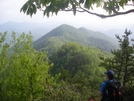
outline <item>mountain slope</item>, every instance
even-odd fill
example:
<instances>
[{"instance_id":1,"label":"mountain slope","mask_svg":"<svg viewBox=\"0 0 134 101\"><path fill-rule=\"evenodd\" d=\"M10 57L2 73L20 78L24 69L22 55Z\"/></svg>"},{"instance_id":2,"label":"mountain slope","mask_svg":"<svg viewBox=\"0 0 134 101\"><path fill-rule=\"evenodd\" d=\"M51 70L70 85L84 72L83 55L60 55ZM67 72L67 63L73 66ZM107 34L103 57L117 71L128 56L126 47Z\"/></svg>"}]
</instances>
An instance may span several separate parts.
<instances>
[{"instance_id":1,"label":"mountain slope","mask_svg":"<svg viewBox=\"0 0 134 101\"><path fill-rule=\"evenodd\" d=\"M89 30L84 28L80 28L78 29L69 25L66 25L64 24L54 29L48 33L37 40L38 41L33 42L34 46L35 49L40 50L44 50L50 52L50 53L54 51L55 50L56 50L64 44L68 42L76 42L82 44L86 46L94 46L99 48L105 51L109 51L108 52L112 49L113 49L117 48L117 44L114 43L115 40L114 40L100 32L96 32L92 31Z\"/></svg>"},{"instance_id":2,"label":"mountain slope","mask_svg":"<svg viewBox=\"0 0 134 101\"><path fill-rule=\"evenodd\" d=\"M94 47L95 46L101 48L101 49L106 51L110 51L110 49L116 49L118 46L117 47L118 43L115 39L110 38L110 37L105 35L105 34L102 33L97 31L97 32L92 31L85 28L79 28L79 30L88 35L87 36L88 41L90 41Z\"/></svg>"}]
</instances>

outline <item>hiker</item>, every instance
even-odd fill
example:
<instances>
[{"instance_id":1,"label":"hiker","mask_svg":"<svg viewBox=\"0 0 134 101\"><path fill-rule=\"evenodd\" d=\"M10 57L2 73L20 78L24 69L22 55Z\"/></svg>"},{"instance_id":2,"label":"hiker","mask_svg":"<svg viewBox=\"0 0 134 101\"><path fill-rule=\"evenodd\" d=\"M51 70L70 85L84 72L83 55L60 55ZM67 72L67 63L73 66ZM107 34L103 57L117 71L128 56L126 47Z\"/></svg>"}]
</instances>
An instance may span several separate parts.
<instances>
[{"instance_id":1,"label":"hiker","mask_svg":"<svg viewBox=\"0 0 134 101\"><path fill-rule=\"evenodd\" d=\"M100 89L100 95L102 96L105 89L106 83L107 82L112 82L114 78L114 72L111 70L109 70L106 72L103 73L106 75L106 82L102 82Z\"/></svg>"},{"instance_id":2,"label":"hiker","mask_svg":"<svg viewBox=\"0 0 134 101\"><path fill-rule=\"evenodd\" d=\"M120 91L121 83L119 81L115 80L114 79L114 71L110 70L109 70L106 72L103 73L106 75L106 81L104 82L102 82L100 89L100 94L102 97L101 101L123 101L121 92Z\"/></svg>"}]
</instances>

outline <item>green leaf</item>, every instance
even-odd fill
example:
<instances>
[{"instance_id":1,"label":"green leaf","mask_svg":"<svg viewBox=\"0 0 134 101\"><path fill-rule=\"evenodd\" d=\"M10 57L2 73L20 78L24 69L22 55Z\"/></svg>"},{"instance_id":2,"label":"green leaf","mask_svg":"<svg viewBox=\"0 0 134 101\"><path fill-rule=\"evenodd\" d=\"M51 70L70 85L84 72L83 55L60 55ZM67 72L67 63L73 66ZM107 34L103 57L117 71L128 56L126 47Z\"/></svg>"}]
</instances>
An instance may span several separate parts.
<instances>
[{"instance_id":1,"label":"green leaf","mask_svg":"<svg viewBox=\"0 0 134 101\"><path fill-rule=\"evenodd\" d=\"M49 17L49 11L45 12L47 13L47 17Z\"/></svg>"},{"instance_id":2,"label":"green leaf","mask_svg":"<svg viewBox=\"0 0 134 101\"><path fill-rule=\"evenodd\" d=\"M28 8L28 3L26 2L22 7L20 10L21 13L23 10L24 14L27 10Z\"/></svg>"},{"instance_id":3,"label":"green leaf","mask_svg":"<svg viewBox=\"0 0 134 101\"><path fill-rule=\"evenodd\" d=\"M79 4L83 3L82 4L85 2L83 1L85 0L79 0Z\"/></svg>"},{"instance_id":4,"label":"green leaf","mask_svg":"<svg viewBox=\"0 0 134 101\"><path fill-rule=\"evenodd\" d=\"M44 6L51 2L50 0L40 0L40 3Z\"/></svg>"},{"instance_id":5,"label":"green leaf","mask_svg":"<svg viewBox=\"0 0 134 101\"><path fill-rule=\"evenodd\" d=\"M37 10L35 5L33 4L32 3L33 13L36 14Z\"/></svg>"},{"instance_id":6,"label":"green leaf","mask_svg":"<svg viewBox=\"0 0 134 101\"><path fill-rule=\"evenodd\" d=\"M27 13L28 16L30 13L30 9L29 7L26 13Z\"/></svg>"},{"instance_id":7,"label":"green leaf","mask_svg":"<svg viewBox=\"0 0 134 101\"><path fill-rule=\"evenodd\" d=\"M73 5L73 14L76 15L76 5L73 4L72 7Z\"/></svg>"},{"instance_id":8,"label":"green leaf","mask_svg":"<svg viewBox=\"0 0 134 101\"><path fill-rule=\"evenodd\" d=\"M56 16L57 15L59 10L57 8L55 11Z\"/></svg>"},{"instance_id":9,"label":"green leaf","mask_svg":"<svg viewBox=\"0 0 134 101\"><path fill-rule=\"evenodd\" d=\"M91 4L90 0L86 0L85 4L84 5L85 8L89 9L90 8L92 3Z\"/></svg>"}]
</instances>

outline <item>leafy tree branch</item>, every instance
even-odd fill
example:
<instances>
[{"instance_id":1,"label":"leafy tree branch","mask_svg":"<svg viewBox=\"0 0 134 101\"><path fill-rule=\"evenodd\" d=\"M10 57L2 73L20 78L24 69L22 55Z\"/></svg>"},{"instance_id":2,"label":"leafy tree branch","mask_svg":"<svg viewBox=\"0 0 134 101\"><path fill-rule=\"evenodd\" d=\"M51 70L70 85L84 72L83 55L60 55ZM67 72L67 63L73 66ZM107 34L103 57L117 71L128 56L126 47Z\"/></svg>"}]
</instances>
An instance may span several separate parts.
<instances>
[{"instance_id":1,"label":"leafy tree branch","mask_svg":"<svg viewBox=\"0 0 134 101\"><path fill-rule=\"evenodd\" d=\"M132 8L127 11L120 12L121 8L125 9L126 6L132 6L133 8L134 4L134 0L46 0L48 1L44 0L28 0L22 7L20 11L22 12L22 11L28 15L30 15L32 17L33 14L36 14L37 10L38 9L42 11L43 11L43 15L49 17L51 13L53 15L55 13L57 15L59 11L66 11L64 12L72 11L74 15L76 15L76 11L77 12L85 13L84 12L94 15L95 15L101 18L105 18L112 17L120 15L124 15L126 14L133 13L134 11L134 9ZM107 13L108 14L103 14L95 13L93 10L97 8L100 8L106 11Z\"/></svg>"}]
</instances>

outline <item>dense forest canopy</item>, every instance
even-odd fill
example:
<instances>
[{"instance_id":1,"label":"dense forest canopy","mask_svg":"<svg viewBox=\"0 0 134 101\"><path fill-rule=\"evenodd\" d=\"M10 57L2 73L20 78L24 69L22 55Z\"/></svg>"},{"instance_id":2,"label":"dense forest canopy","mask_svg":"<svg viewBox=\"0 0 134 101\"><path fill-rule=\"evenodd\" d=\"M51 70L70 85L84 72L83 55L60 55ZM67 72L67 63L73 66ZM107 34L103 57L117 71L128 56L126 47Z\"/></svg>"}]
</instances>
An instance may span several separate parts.
<instances>
[{"instance_id":1,"label":"dense forest canopy","mask_svg":"<svg viewBox=\"0 0 134 101\"><path fill-rule=\"evenodd\" d=\"M49 17L51 13L52 14L55 13L57 15L59 11L64 11L69 12L67 11L72 11L75 16L76 14L76 12L85 12L90 14L95 15L102 18L112 17L120 15L128 14L134 12L134 0L28 0L23 6L20 11L22 11L28 15L33 16L31 15L36 14L37 10L38 9L42 11L45 16ZM98 8L100 8L106 11L107 13L107 15L103 14L96 13L92 10L95 10L96 6ZM125 11L121 12L121 9L125 9L126 6L130 6L129 10L128 11L124 10Z\"/></svg>"},{"instance_id":2,"label":"dense forest canopy","mask_svg":"<svg viewBox=\"0 0 134 101\"><path fill-rule=\"evenodd\" d=\"M3 33L0 33L0 93L0 101L33 101L37 100L44 101L57 101L61 100L68 101L77 101L81 100L84 101L88 101L93 98L95 101L99 101L100 98L99 93L99 87L101 82L106 79L103 73L107 69L111 69L115 71L115 78L120 80L122 84L122 90L124 97L124 101L132 101L133 99L134 80L133 75L134 67L134 56L133 58L134 50L133 45L129 41L129 35L131 35L131 31L126 30L123 37L116 36L119 42L120 49L116 50L112 50L111 53L107 54L103 51L98 48L86 46L79 44L75 42L70 42L63 45L49 57L46 53L42 51L38 51L33 48L32 39L32 35L23 33L17 39L15 31L12 34L12 39L9 44L4 42L6 37L7 32ZM10 47L14 45L11 51Z\"/></svg>"},{"instance_id":3,"label":"dense forest canopy","mask_svg":"<svg viewBox=\"0 0 134 101\"><path fill-rule=\"evenodd\" d=\"M44 100L51 101L58 101L61 99L65 101L73 100L74 101L80 100L85 100L87 101L92 98L99 98L98 94L94 94L94 92L98 92L100 82L105 78L101 77L100 77L105 70L104 68L101 69L98 65L100 61L99 56L101 56L105 55L100 49L92 48L94 47L90 48L77 44L78 43L69 43L64 45L60 48L58 52L55 51L55 54L51 55L50 61L48 58L46 54L46 53L39 51L35 50L32 45L32 38L31 34L27 34L23 33L20 37L16 38L16 35L14 31L12 34L12 41L9 43L3 43L5 40L7 32L4 33L0 33L1 37L0 42L0 89L1 92L0 95L0 100L2 101L6 100L11 101L30 101L35 100L46 101ZM51 71L55 68L60 68L60 70L55 73ZM57 53L58 54L63 57L62 60L64 61L60 61L60 58L57 57ZM14 43L14 47L11 51L10 48ZM89 71L85 75L84 71ZM54 59L55 60L56 58L57 62L55 63ZM62 65L63 66L58 66L58 64ZM96 63L92 63L93 60ZM78 59L78 58L83 58L79 60ZM71 59L71 61L67 60ZM96 52L97 54L93 53ZM62 64L60 63L63 62Z\"/></svg>"}]
</instances>

